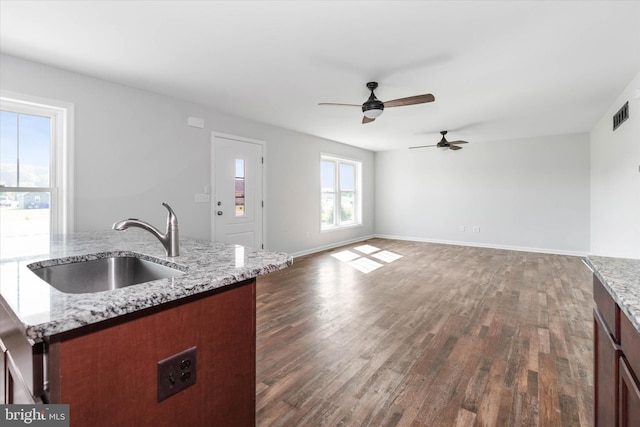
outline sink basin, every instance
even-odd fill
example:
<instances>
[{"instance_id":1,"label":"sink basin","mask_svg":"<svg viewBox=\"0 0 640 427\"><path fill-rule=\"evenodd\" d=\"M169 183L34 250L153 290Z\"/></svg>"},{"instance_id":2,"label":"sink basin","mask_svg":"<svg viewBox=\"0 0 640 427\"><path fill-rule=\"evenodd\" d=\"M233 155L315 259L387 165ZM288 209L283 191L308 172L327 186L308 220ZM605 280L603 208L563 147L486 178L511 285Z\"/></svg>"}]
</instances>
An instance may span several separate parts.
<instances>
[{"instance_id":1,"label":"sink basin","mask_svg":"<svg viewBox=\"0 0 640 427\"><path fill-rule=\"evenodd\" d=\"M112 256L98 259L37 268L30 270L55 288L62 292L69 293L91 293L111 290L160 279L174 277L182 275L183 271L133 256Z\"/></svg>"}]
</instances>

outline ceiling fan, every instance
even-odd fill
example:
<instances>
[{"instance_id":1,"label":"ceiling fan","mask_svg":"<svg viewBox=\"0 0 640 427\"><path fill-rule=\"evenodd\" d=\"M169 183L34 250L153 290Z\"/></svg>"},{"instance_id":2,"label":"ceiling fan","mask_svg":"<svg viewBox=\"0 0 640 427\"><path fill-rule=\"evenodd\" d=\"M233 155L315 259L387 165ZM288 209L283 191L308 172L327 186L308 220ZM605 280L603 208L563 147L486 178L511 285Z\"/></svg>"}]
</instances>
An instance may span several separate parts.
<instances>
[{"instance_id":1,"label":"ceiling fan","mask_svg":"<svg viewBox=\"0 0 640 427\"><path fill-rule=\"evenodd\" d=\"M411 149L421 148L428 147L437 147L443 150L451 149L452 150L459 150L463 148L456 145L461 144L465 144L469 142L460 140L454 141L447 141L445 137L448 131L441 131L442 138L437 144L433 145L429 145L409 147Z\"/></svg>"},{"instance_id":2,"label":"ceiling fan","mask_svg":"<svg viewBox=\"0 0 640 427\"><path fill-rule=\"evenodd\" d=\"M373 91L378 87L378 82L369 82L365 85L371 92L371 93L367 101L361 105L355 104L327 103L320 103L317 105L342 106L348 106L361 107L364 115L362 122L364 124L369 123L373 121L382 114L384 108L412 105L430 102L436 100L432 94L427 94L407 97L384 102L377 99Z\"/></svg>"}]
</instances>

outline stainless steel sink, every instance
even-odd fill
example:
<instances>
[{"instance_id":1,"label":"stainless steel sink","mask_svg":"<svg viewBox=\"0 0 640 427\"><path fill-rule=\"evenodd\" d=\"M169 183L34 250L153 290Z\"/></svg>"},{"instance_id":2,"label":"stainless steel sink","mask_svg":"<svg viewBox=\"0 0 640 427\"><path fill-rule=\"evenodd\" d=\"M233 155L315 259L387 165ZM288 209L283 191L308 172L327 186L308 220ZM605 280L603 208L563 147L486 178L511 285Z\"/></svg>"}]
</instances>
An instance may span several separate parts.
<instances>
[{"instance_id":1,"label":"stainless steel sink","mask_svg":"<svg viewBox=\"0 0 640 427\"><path fill-rule=\"evenodd\" d=\"M111 290L160 279L174 277L182 275L184 271L133 256L111 256L100 259L69 263L30 269L37 275L59 291L67 293L91 293Z\"/></svg>"}]
</instances>

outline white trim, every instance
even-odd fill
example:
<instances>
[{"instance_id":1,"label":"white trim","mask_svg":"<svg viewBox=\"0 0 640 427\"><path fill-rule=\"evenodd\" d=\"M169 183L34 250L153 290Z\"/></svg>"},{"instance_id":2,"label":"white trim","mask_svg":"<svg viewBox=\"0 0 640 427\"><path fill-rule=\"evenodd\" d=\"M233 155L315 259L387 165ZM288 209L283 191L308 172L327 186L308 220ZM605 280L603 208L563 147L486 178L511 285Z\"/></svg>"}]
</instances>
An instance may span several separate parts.
<instances>
[{"instance_id":1,"label":"white trim","mask_svg":"<svg viewBox=\"0 0 640 427\"><path fill-rule=\"evenodd\" d=\"M267 175L266 171L267 167L267 145L266 141L218 132L212 130L210 142L210 177L211 193L213 197L215 190L215 142L216 138L221 138L260 145L263 159L262 166L262 178L261 199L264 205L262 209L262 225L261 229L262 237L262 244L265 249L268 248L267 243L267 230L266 225L267 215L266 210L267 200L266 202ZM215 209L213 198L210 205L211 231L210 235L211 241L215 241L215 225L216 215L213 214Z\"/></svg>"},{"instance_id":2,"label":"white trim","mask_svg":"<svg viewBox=\"0 0 640 427\"><path fill-rule=\"evenodd\" d=\"M330 233L339 231L343 231L352 228L360 228L365 226L361 223L356 223L358 224L352 224L334 227L322 229L321 227L320 232L320 234L326 233Z\"/></svg>"},{"instance_id":3,"label":"white trim","mask_svg":"<svg viewBox=\"0 0 640 427\"><path fill-rule=\"evenodd\" d=\"M376 237L375 235L370 235L368 236L364 236L348 240L337 242L322 246L309 249L302 251L296 252L289 254L294 258L312 254L347 245L367 240Z\"/></svg>"},{"instance_id":4,"label":"white trim","mask_svg":"<svg viewBox=\"0 0 640 427\"><path fill-rule=\"evenodd\" d=\"M262 140L255 139L229 134L213 131L211 132L212 136L211 142L212 141L213 141L215 137L218 137L227 139L236 140L242 142L253 143L262 145L266 145L266 141Z\"/></svg>"},{"instance_id":5,"label":"white trim","mask_svg":"<svg viewBox=\"0 0 640 427\"><path fill-rule=\"evenodd\" d=\"M52 177L53 185L58 191L52 191L51 197L56 198L59 215L54 212L52 216L53 231L60 234L66 234L74 232L74 184L73 180L74 174L74 104L68 102L25 94L0 89L0 98L3 103L10 104L15 104L16 108L34 107L40 109L47 109L53 112L55 119L53 123L53 129L58 146L52 148L51 153L56 164L56 175ZM61 199L65 203L59 203Z\"/></svg>"},{"instance_id":6,"label":"white trim","mask_svg":"<svg viewBox=\"0 0 640 427\"><path fill-rule=\"evenodd\" d=\"M348 240L334 243L297 252L290 254L294 258L304 256L332 249L347 245L364 241L374 238L393 240L397 240L419 242L440 244L462 246L483 248L492 249L499 249L513 251L538 253L584 257L590 255L589 253L580 251L567 251L563 250L513 246L505 245L498 245L468 242L442 240L436 239L431 239L416 237L398 236L390 235L375 234Z\"/></svg>"},{"instance_id":7,"label":"white trim","mask_svg":"<svg viewBox=\"0 0 640 427\"><path fill-rule=\"evenodd\" d=\"M445 240L416 237L401 236L376 234L373 237L385 239L400 240L440 244L452 245L474 247L506 250L524 252L542 253L549 254L575 256L579 256L583 257L589 255L589 252L575 251L569 251L557 249L525 247L484 243Z\"/></svg>"}]
</instances>

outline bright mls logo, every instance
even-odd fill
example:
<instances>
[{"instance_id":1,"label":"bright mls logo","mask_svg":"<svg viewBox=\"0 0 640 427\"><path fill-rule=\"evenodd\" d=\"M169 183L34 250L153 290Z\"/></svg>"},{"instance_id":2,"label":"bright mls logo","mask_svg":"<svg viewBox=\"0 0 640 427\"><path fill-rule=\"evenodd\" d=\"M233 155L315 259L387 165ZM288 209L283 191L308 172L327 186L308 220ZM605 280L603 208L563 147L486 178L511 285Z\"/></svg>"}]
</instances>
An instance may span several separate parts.
<instances>
[{"instance_id":1,"label":"bright mls logo","mask_svg":"<svg viewBox=\"0 0 640 427\"><path fill-rule=\"evenodd\" d=\"M27 425L31 426L50 427L69 427L69 405L56 404L54 405L27 405L12 404L8 405L0 405L0 420L3 421L2 426L23 426Z\"/></svg>"}]
</instances>

